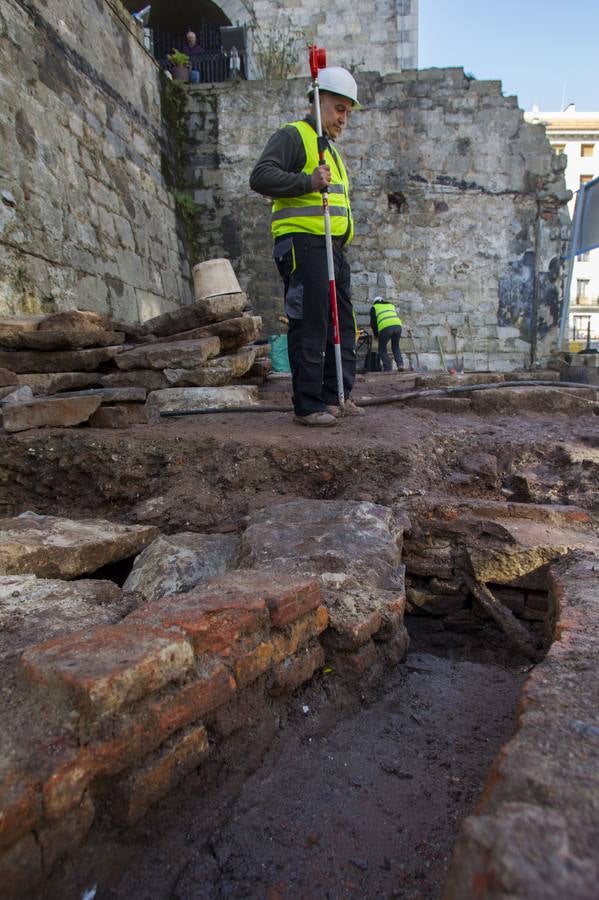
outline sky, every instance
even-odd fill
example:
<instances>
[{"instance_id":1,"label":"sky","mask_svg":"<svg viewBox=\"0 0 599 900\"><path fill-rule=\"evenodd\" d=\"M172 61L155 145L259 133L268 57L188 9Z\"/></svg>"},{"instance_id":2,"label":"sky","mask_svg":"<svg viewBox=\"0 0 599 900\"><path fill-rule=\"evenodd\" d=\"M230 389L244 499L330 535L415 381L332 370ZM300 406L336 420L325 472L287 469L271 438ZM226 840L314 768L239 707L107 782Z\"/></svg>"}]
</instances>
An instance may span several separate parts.
<instances>
[{"instance_id":1,"label":"sky","mask_svg":"<svg viewBox=\"0 0 599 900\"><path fill-rule=\"evenodd\" d=\"M597 61L599 57L599 0L465 0L419 0L419 68L459 66L478 79L502 80L504 95L517 95L521 109L530 110L535 103L543 111L557 111L574 102L578 111L599 111L599 82Z\"/></svg>"}]
</instances>

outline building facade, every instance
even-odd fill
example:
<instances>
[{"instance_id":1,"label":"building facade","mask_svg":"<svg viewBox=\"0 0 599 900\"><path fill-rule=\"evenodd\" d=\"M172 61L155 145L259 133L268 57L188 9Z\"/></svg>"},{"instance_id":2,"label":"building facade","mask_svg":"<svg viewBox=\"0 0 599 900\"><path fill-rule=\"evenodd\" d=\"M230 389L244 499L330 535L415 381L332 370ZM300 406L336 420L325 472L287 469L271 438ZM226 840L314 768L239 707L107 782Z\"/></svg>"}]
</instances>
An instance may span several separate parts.
<instances>
[{"instance_id":1,"label":"building facade","mask_svg":"<svg viewBox=\"0 0 599 900\"><path fill-rule=\"evenodd\" d=\"M566 186L574 195L569 205L570 213L573 217L576 194L582 184L589 182L599 176L599 112L579 112L572 103L563 112L543 112L535 108L524 116L529 122L544 125L553 150L557 154L564 154L567 158L567 167L565 171ZM585 343L590 329L591 341L599 342L599 247L575 258L571 282L568 331L569 340L576 344Z\"/></svg>"}]
</instances>

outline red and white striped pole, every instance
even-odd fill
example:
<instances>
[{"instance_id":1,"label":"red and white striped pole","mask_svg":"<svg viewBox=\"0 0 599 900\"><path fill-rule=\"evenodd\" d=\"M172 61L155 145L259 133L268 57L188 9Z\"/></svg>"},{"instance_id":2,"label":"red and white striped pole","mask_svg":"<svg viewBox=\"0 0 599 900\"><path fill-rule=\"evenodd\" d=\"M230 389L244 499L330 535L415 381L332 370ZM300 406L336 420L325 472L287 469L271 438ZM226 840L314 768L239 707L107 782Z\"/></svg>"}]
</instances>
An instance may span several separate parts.
<instances>
[{"instance_id":1,"label":"red and white striped pole","mask_svg":"<svg viewBox=\"0 0 599 900\"><path fill-rule=\"evenodd\" d=\"M339 405L342 410L345 403L341 354L341 347L333 252L329 206L328 191L326 186L322 191L323 211L329 285L329 292L331 316L333 332L337 386ZM325 165L325 146L323 140L321 114L319 100L318 69L326 67L326 52L324 48L319 48L314 44L309 46L309 59L314 97L314 102L318 139L319 165Z\"/></svg>"}]
</instances>

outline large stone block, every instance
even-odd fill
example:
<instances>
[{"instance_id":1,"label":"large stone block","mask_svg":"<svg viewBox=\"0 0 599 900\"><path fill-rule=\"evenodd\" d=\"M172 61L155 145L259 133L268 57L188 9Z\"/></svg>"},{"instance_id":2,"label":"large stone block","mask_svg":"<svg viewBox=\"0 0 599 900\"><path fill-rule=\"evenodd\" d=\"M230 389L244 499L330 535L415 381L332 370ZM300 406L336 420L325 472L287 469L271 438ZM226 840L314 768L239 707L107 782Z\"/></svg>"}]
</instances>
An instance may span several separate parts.
<instances>
[{"instance_id":1,"label":"large stone block","mask_svg":"<svg viewBox=\"0 0 599 900\"><path fill-rule=\"evenodd\" d=\"M116 346L125 342L125 334L121 332L89 331L52 331L23 332L25 331L6 332L0 335L0 347L11 350L36 350L40 351L73 350L95 347Z\"/></svg>"},{"instance_id":2,"label":"large stone block","mask_svg":"<svg viewBox=\"0 0 599 900\"><path fill-rule=\"evenodd\" d=\"M162 369L177 367L196 367L202 365L220 352L220 340L216 337L209 337L194 341L182 341L171 343L156 343L146 344L124 352L120 354L116 361L118 367L123 370L140 369Z\"/></svg>"},{"instance_id":3,"label":"large stone block","mask_svg":"<svg viewBox=\"0 0 599 900\"><path fill-rule=\"evenodd\" d=\"M51 427L71 427L86 422L102 403L101 398L96 396L70 397L55 396L41 398L23 402L8 403L2 407L2 423L5 430L13 433L36 428Z\"/></svg>"},{"instance_id":4,"label":"large stone block","mask_svg":"<svg viewBox=\"0 0 599 900\"><path fill-rule=\"evenodd\" d=\"M52 577L72 578L95 571L104 565L137 554L158 535L158 530L154 526L120 525L99 519L72 520L40 515L28 512L14 518L0 520L0 574L11 575L31 573L41 577Z\"/></svg>"},{"instance_id":5,"label":"large stone block","mask_svg":"<svg viewBox=\"0 0 599 900\"><path fill-rule=\"evenodd\" d=\"M228 386L220 388L203 387L173 388L151 392L147 399L148 406L160 412L190 412L197 409L228 408L236 408L246 406L257 406L258 392L256 386Z\"/></svg>"},{"instance_id":6,"label":"large stone block","mask_svg":"<svg viewBox=\"0 0 599 900\"><path fill-rule=\"evenodd\" d=\"M123 350L122 346L113 346L89 349L56 351L0 351L0 366L10 369L18 374L27 373L46 373L83 372L95 371L100 365L113 359Z\"/></svg>"},{"instance_id":7,"label":"large stone block","mask_svg":"<svg viewBox=\"0 0 599 900\"><path fill-rule=\"evenodd\" d=\"M247 568L270 569L287 573L316 574L333 586L334 580L354 580L356 584L391 588L397 585L400 572L400 544L402 531L396 524L390 509L367 502L341 501L296 500L266 508L252 514L242 538L241 561Z\"/></svg>"},{"instance_id":8,"label":"large stone block","mask_svg":"<svg viewBox=\"0 0 599 900\"><path fill-rule=\"evenodd\" d=\"M247 304L247 296L243 293L230 293L201 300L196 300L191 304L148 320L144 324L146 333L158 336L165 336L203 326L224 319L238 316Z\"/></svg>"},{"instance_id":9,"label":"large stone block","mask_svg":"<svg viewBox=\"0 0 599 900\"><path fill-rule=\"evenodd\" d=\"M114 582L101 580L78 580L71 583L56 579L42 579L32 575L0 575L0 659L18 655L28 646L38 642L42 636L46 639L101 624L111 624L117 622L126 610L122 603L122 591Z\"/></svg>"},{"instance_id":10,"label":"large stone block","mask_svg":"<svg viewBox=\"0 0 599 900\"><path fill-rule=\"evenodd\" d=\"M101 376L94 372L88 373L65 372L42 374L36 373L20 374L16 376L19 385L25 385L30 387L34 395L50 395L66 391L71 391L81 389L100 384Z\"/></svg>"},{"instance_id":11,"label":"large stone block","mask_svg":"<svg viewBox=\"0 0 599 900\"><path fill-rule=\"evenodd\" d=\"M185 532L171 535L160 535L136 558L133 568L124 585L124 590L140 592L146 600L152 601L168 595L183 593L195 588L198 584L223 573L234 566L239 548L239 539L233 535L220 535L189 533Z\"/></svg>"}]
</instances>

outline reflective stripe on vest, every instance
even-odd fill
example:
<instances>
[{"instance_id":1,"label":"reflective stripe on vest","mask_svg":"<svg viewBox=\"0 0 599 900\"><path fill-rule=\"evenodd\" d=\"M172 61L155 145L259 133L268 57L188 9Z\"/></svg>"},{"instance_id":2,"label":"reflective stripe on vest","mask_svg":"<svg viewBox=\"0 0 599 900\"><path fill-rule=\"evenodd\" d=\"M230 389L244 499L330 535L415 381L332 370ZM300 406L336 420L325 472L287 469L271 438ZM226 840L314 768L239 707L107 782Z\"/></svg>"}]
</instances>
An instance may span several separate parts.
<instances>
[{"instance_id":1,"label":"reflective stripe on vest","mask_svg":"<svg viewBox=\"0 0 599 900\"><path fill-rule=\"evenodd\" d=\"M272 232L274 239L285 234L301 232L319 235L325 234L322 199L321 192L311 192L299 197L275 199L272 205ZM347 235L347 244L353 238L353 223L349 200L349 184L346 171L338 153L332 153L328 148L325 152L325 161L331 169L331 183L328 187L328 191L331 196L329 206L332 237L343 237ZM307 160L301 172L310 175L319 164L316 132L308 122L303 120L290 123L286 127L295 127L301 136Z\"/></svg>"},{"instance_id":2,"label":"reflective stripe on vest","mask_svg":"<svg viewBox=\"0 0 599 900\"><path fill-rule=\"evenodd\" d=\"M376 303L373 307L375 311L377 326L379 333L385 328L392 326L402 325L402 320L398 315L395 307L393 303Z\"/></svg>"}]
</instances>

